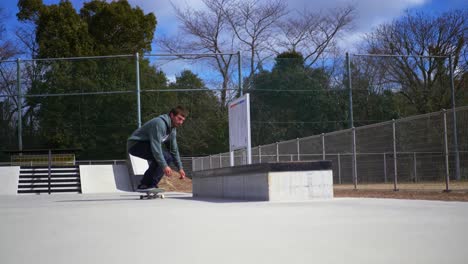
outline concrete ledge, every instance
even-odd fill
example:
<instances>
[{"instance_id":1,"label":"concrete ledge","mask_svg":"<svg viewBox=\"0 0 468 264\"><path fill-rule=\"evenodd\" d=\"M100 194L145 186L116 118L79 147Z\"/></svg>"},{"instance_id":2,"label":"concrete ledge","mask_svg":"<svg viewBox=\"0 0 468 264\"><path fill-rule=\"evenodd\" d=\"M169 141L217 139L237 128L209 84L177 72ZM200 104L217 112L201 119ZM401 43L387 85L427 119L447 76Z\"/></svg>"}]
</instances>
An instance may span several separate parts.
<instances>
[{"instance_id":1,"label":"concrete ledge","mask_svg":"<svg viewBox=\"0 0 468 264\"><path fill-rule=\"evenodd\" d=\"M192 180L194 197L207 197L252 200L274 201L291 200L308 200L320 198L333 198L333 181L332 170L330 161L310 161L304 162L265 163L198 171L194 172Z\"/></svg>"},{"instance_id":2,"label":"concrete ledge","mask_svg":"<svg viewBox=\"0 0 468 264\"><path fill-rule=\"evenodd\" d=\"M7 167L0 167L0 195L16 195L18 190L19 177L20 171L20 167L18 166L9 166Z\"/></svg>"},{"instance_id":3,"label":"concrete ledge","mask_svg":"<svg viewBox=\"0 0 468 264\"><path fill-rule=\"evenodd\" d=\"M81 187L82 193L109 193L124 192L133 191L131 185L127 167L126 165L80 165L80 169Z\"/></svg>"}]
</instances>

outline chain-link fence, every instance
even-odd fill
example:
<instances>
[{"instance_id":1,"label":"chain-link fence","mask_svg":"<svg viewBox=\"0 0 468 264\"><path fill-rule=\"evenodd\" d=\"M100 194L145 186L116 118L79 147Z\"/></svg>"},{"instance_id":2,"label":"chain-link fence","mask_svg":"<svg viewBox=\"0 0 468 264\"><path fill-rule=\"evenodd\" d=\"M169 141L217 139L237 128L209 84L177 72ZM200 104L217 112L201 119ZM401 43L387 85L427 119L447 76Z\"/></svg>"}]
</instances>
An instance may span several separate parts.
<instances>
[{"instance_id":1,"label":"chain-link fence","mask_svg":"<svg viewBox=\"0 0 468 264\"><path fill-rule=\"evenodd\" d=\"M239 94L241 85L251 94L252 136L252 159L253 163L314 160L332 160L335 183L363 187L367 184L378 184L387 188L400 188L406 183L446 183L447 176L458 183L466 179L468 162L466 135L468 115L465 108L458 108L455 122L452 111L413 116L392 122L388 120L451 105L450 82L446 57L425 58L405 57L403 61L396 57L372 57L356 56L344 68L344 57L324 63L323 67L307 67L301 58L277 58L269 64L265 61L261 70L249 74L242 70L239 53L228 54L130 55L51 59L0 61L1 80L0 109L0 143L2 150L80 148L77 157L81 160L117 160L125 157L125 140L139 125L179 104L191 109L190 117L178 132L179 146L183 156L197 156L193 162L195 170L230 166L230 153L226 152L228 148L227 103ZM437 69L427 69L439 78L428 84L418 83L424 74L416 72L412 76L415 86L396 78L405 75L399 69L408 64L408 71L438 65ZM234 151L234 164L245 164L246 151ZM431 84L433 88L428 101L418 95ZM9 160L5 153L0 152L0 162ZM458 140L453 137L456 123ZM207 153L221 153L207 157ZM407 98L413 99L417 103L408 102Z\"/></svg>"},{"instance_id":2,"label":"chain-link fence","mask_svg":"<svg viewBox=\"0 0 468 264\"><path fill-rule=\"evenodd\" d=\"M252 147L252 163L285 162L291 161L332 160L334 184L354 185L358 188L411 189L464 190L468 189L467 181L468 175L468 147L466 137L460 137L459 150L454 149L451 126L451 111L443 111L340 131L266 145ZM193 170L203 170L230 166L230 153L224 153L193 159ZM459 127L458 131L459 135L466 135L468 129L467 125L468 107L456 108ZM236 151L234 165L246 164L246 156L245 151ZM457 179L455 158L458 154L460 158L460 179ZM355 134L356 149L353 153L353 134ZM356 176L352 175L354 166L356 170ZM353 167L353 156L357 157Z\"/></svg>"},{"instance_id":3,"label":"chain-link fence","mask_svg":"<svg viewBox=\"0 0 468 264\"><path fill-rule=\"evenodd\" d=\"M126 156L126 140L133 131L145 122L161 114L166 113L174 106L182 105L190 109L190 118L179 132L179 147L183 155L198 155L221 150L226 144L215 142L227 142L227 111L220 111L220 98L227 101L238 94L239 87L238 54L184 54L174 55L164 54L139 56L139 54L108 56L0 61L0 162L11 161L8 151L15 150L50 149L78 149L77 157L82 160L108 160L121 159ZM216 65L216 61L223 56L228 57L230 63L222 78L215 70L207 71L207 65ZM196 130L201 132L185 136L186 131ZM214 144L201 144L201 138Z\"/></svg>"}]
</instances>

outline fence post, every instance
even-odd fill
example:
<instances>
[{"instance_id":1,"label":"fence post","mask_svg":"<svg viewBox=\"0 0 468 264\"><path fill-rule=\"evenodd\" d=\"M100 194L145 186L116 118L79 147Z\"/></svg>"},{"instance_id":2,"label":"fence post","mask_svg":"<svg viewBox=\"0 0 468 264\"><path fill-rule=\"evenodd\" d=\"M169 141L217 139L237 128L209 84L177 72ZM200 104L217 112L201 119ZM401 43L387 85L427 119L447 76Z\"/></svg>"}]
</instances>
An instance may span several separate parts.
<instances>
[{"instance_id":1,"label":"fence post","mask_svg":"<svg viewBox=\"0 0 468 264\"><path fill-rule=\"evenodd\" d=\"M459 153L458 140L457 119L456 110L455 89L454 85L453 68L452 55L449 55L449 72L450 76L451 92L452 105L453 127L453 135L455 158L455 177L458 181L459 180L461 179L460 172L460 166ZM447 189L448 191L448 186Z\"/></svg>"},{"instance_id":2,"label":"fence post","mask_svg":"<svg viewBox=\"0 0 468 264\"><path fill-rule=\"evenodd\" d=\"M18 110L18 147L21 152L23 150L22 137L22 101L21 96L22 98L21 87L21 64L20 66L21 59L17 58L17 80L18 104L17 102Z\"/></svg>"},{"instance_id":3,"label":"fence post","mask_svg":"<svg viewBox=\"0 0 468 264\"><path fill-rule=\"evenodd\" d=\"M279 162L279 144L280 143L276 142L276 161Z\"/></svg>"},{"instance_id":4,"label":"fence post","mask_svg":"<svg viewBox=\"0 0 468 264\"><path fill-rule=\"evenodd\" d=\"M350 115L349 118L350 124L350 128L354 128L353 112L353 108L352 89L351 70L351 60L348 52L346 52L346 56L347 72L347 77L349 93L349 111Z\"/></svg>"},{"instance_id":5,"label":"fence post","mask_svg":"<svg viewBox=\"0 0 468 264\"><path fill-rule=\"evenodd\" d=\"M386 153L383 154L384 156L383 155L384 159L384 183L387 183L388 179L387 178L387 164L386 157Z\"/></svg>"},{"instance_id":6,"label":"fence post","mask_svg":"<svg viewBox=\"0 0 468 264\"><path fill-rule=\"evenodd\" d=\"M230 165L232 168L235 164L233 163L235 162L234 151L230 151Z\"/></svg>"},{"instance_id":7,"label":"fence post","mask_svg":"<svg viewBox=\"0 0 468 264\"><path fill-rule=\"evenodd\" d=\"M397 184L397 174L398 176L397 169L397 158L396 141L396 123L395 119L392 119L393 137L393 147L394 165L394 191L398 191Z\"/></svg>"},{"instance_id":8,"label":"fence post","mask_svg":"<svg viewBox=\"0 0 468 264\"><path fill-rule=\"evenodd\" d=\"M444 130L444 136L445 154L445 159L446 171L446 175L445 179L446 187L445 192L449 192L449 180L450 182L449 175L449 159L448 144L447 125L447 114L445 108L443 111Z\"/></svg>"},{"instance_id":9,"label":"fence post","mask_svg":"<svg viewBox=\"0 0 468 264\"><path fill-rule=\"evenodd\" d=\"M52 160L51 149L49 149L48 152L48 194L51 194L51 166Z\"/></svg>"},{"instance_id":10,"label":"fence post","mask_svg":"<svg viewBox=\"0 0 468 264\"><path fill-rule=\"evenodd\" d=\"M418 182L417 171L417 163L416 152L414 152L413 155L413 162L414 168L413 166L414 172L414 181L415 183Z\"/></svg>"},{"instance_id":11,"label":"fence post","mask_svg":"<svg viewBox=\"0 0 468 264\"><path fill-rule=\"evenodd\" d=\"M137 105L137 116L138 128L142 127L141 126L141 107L140 88L140 78L139 59L139 55L138 51L135 55L136 65L136 79Z\"/></svg>"},{"instance_id":12,"label":"fence post","mask_svg":"<svg viewBox=\"0 0 468 264\"><path fill-rule=\"evenodd\" d=\"M341 164L340 157L340 153L338 153L338 181L340 185L342 183L341 176Z\"/></svg>"},{"instance_id":13,"label":"fence post","mask_svg":"<svg viewBox=\"0 0 468 264\"><path fill-rule=\"evenodd\" d=\"M326 134L322 133L321 135L322 141L322 160L325 160L326 158L325 142L325 137L324 135Z\"/></svg>"},{"instance_id":14,"label":"fence post","mask_svg":"<svg viewBox=\"0 0 468 264\"><path fill-rule=\"evenodd\" d=\"M300 161L300 143L299 138L296 138L296 142L297 154L297 160Z\"/></svg>"},{"instance_id":15,"label":"fence post","mask_svg":"<svg viewBox=\"0 0 468 264\"><path fill-rule=\"evenodd\" d=\"M352 152L353 150L352 157L352 171L353 177L354 189L357 189L357 166L356 147L356 134L355 127L352 127Z\"/></svg>"},{"instance_id":16,"label":"fence post","mask_svg":"<svg viewBox=\"0 0 468 264\"><path fill-rule=\"evenodd\" d=\"M262 163L262 157L261 146L259 146L259 163Z\"/></svg>"}]
</instances>

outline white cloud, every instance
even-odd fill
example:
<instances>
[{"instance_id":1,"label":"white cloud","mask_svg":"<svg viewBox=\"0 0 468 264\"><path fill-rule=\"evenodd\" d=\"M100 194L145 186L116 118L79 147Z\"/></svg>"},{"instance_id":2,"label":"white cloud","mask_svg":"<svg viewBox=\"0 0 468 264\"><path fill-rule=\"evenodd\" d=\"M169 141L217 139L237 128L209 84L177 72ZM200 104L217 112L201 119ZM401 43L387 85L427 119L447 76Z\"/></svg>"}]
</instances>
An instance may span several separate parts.
<instances>
[{"instance_id":1,"label":"white cloud","mask_svg":"<svg viewBox=\"0 0 468 264\"><path fill-rule=\"evenodd\" d=\"M155 14L157 19L157 25L156 34L163 32L166 34L176 31L178 26L178 21L171 3L178 7L184 7L188 6L194 9L201 9L205 6L202 0L159 0L155 1L141 0L129 0L130 4L134 6L138 6L146 12L151 12Z\"/></svg>"},{"instance_id":2,"label":"white cloud","mask_svg":"<svg viewBox=\"0 0 468 264\"><path fill-rule=\"evenodd\" d=\"M401 16L406 10L420 7L432 0L392 0L388 1L368 0L330 0L326 1L318 0L289 0L287 3L290 10L300 12L306 9L313 12L325 12L329 9L343 7L350 5L355 6L356 10L353 30L345 34L339 41L339 45L344 51L355 52L355 47L366 33L370 32L373 28L383 23L389 22ZM164 34L170 36L177 35L179 21L178 21L173 7L171 2L176 6L184 9L188 7L197 10L202 10L205 6L202 0L159 0L155 1L141 0L128 0L134 6L139 6L146 13L151 12L155 14L158 22L155 36L159 37ZM171 62L165 62L156 58L153 62L163 69L170 81L175 81L175 77L180 74L182 70L187 69L197 73L201 73L208 72L206 68L201 69L196 66L185 61ZM158 53L157 48L153 48L153 53Z\"/></svg>"},{"instance_id":3,"label":"white cloud","mask_svg":"<svg viewBox=\"0 0 468 264\"><path fill-rule=\"evenodd\" d=\"M324 12L331 8L343 7L347 5L352 5L356 7L356 18L354 22L354 32L350 32L348 36L343 40L340 46L344 45L349 47L359 41L360 37L382 23L389 22L403 14L405 10L422 6L431 0L392 0L388 1L366 0L330 0L326 1L318 0L289 0L287 2L290 9L300 11L307 9L311 11ZM161 34L172 35L178 30L178 22L173 8L171 2L176 6L183 8L188 7L195 9L204 9L204 4L202 0L160 0L156 1L140 0L128 0L133 6L137 5L146 12L152 12L156 15L158 22L156 36Z\"/></svg>"}]
</instances>

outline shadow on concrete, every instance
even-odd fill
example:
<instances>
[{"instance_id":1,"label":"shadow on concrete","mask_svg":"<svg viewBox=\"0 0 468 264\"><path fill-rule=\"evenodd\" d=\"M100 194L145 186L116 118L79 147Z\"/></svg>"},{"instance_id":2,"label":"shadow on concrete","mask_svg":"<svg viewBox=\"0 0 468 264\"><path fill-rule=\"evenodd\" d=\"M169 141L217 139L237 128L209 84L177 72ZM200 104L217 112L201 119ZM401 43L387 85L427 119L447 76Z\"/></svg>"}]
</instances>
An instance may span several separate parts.
<instances>
[{"instance_id":1,"label":"shadow on concrete","mask_svg":"<svg viewBox=\"0 0 468 264\"><path fill-rule=\"evenodd\" d=\"M171 197L169 198L184 200L199 202L216 203L244 203L261 202L265 202L263 201L247 200L227 199L218 198L200 197L190 197L184 196L182 197Z\"/></svg>"},{"instance_id":2,"label":"shadow on concrete","mask_svg":"<svg viewBox=\"0 0 468 264\"><path fill-rule=\"evenodd\" d=\"M187 196L191 194L183 193L165 193L165 199L173 199L189 201L197 202L212 203L243 203L262 202L266 201L245 200L229 199L216 198L204 197L197 197ZM108 197L98 198L94 197L89 199L80 199L60 200L55 202L62 203L69 203L92 202L110 202L123 201L140 200L140 193L136 192L131 194L125 195L120 195L117 197ZM147 198L143 200L148 200Z\"/></svg>"},{"instance_id":3,"label":"shadow on concrete","mask_svg":"<svg viewBox=\"0 0 468 264\"><path fill-rule=\"evenodd\" d=\"M63 200L57 201L55 202L62 203L81 202L109 202L122 201L135 200L139 200L139 195L137 194L133 195L123 195L117 198L118 197L112 198L99 198L87 199L83 199Z\"/></svg>"}]
</instances>

